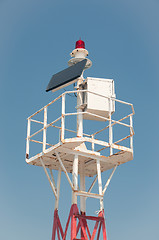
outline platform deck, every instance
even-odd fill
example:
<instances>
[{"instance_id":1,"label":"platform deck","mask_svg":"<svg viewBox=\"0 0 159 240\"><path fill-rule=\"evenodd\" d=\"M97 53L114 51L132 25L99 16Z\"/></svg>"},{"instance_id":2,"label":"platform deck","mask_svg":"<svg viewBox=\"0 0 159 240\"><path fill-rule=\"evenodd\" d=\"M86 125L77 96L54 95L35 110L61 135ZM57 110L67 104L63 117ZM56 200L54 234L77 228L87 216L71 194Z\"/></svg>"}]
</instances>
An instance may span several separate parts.
<instances>
[{"instance_id":1,"label":"platform deck","mask_svg":"<svg viewBox=\"0 0 159 240\"><path fill-rule=\"evenodd\" d=\"M99 159L101 164L101 171L103 172L107 170L111 169L117 165L119 165L127 162L133 159L133 153L131 149L120 146L120 150L116 153L110 156L104 156L102 155L98 152L87 150L84 143L85 143L85 138L79 138L78 137L71 139L72 138L66 139L65 139L63 143L60 142L44 151L26 160L27 163L32 165L41 166L40 158L41 156L45 165L45 166L51 169L58 170L59 168L59 162L56 156L56 152L58 152L63 163L66 169L69 173L72 173L72 169L74 156L76 153L79 157L79 171L80 169L80 163L84 161L85 165L85 175L91 177L97 174L96 165L96 160Z\"/></svg>"}]
</instances>

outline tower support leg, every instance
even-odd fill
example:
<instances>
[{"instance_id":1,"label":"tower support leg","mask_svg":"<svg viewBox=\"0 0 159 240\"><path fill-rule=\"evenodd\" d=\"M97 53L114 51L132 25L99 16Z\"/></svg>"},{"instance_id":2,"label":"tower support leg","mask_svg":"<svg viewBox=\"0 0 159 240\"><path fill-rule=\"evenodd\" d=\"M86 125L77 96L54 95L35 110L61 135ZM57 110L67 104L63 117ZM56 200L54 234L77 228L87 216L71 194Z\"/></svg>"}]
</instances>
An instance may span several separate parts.
<instances>
[{"instance_id":1,"label":"tower support leg","mask_svg":"<svg viewBox=\"0 0 159 240\"><path fill-rule=\"evenodd\" d=\"M81 161L80 166L80 189L81 191L85 191L85 168L84 170L85 165L83 161ZM80 196L80 209L81 215L84 215L85 217L86 211L86 197ZM86 228L86 220L83 220L83 226L85 230ZM84 235L82 229L81 230L81 239L84 239Z\"/></svg>"},{"instance_id":2,"label":"tower support leg","mask_svg":"<svg viewBox=\"0 0 159 240\"><path fill-rule=\"evenodd\" d=\"M69 215L66 225L65 230L63 231L58 214L57 208L54 212L54 219L52 236L52 240L58 239L59 240L64 240L68 239L73 240L86 240L90 239L92 240L96 239L98 240L100 239L107 240L106 232L106 228L104 214L104 210L100 211L97 217L92 216L88 216L84 214L79 214L79 210L78 209L77 204L72 204ZM94 221L95 223L92 235L89 229L88 222L90 221ZM67 232L68 234L69 224L71 229L71 235L69 239L67 234ZM79 235L80 233L81 237L79 239Z\"/></svg>"},{"instance_id":3,"label":"tower support leg","mask_svg":"<svg viewBox=\"0 0 159 240\"><path fill-rule=\"evenodd\" d=\"M56 238L56 233L57 231L58 240L63 239L64 234L63 231L59 217L58 212L57 208L56 210L55 208L54 215L53 227L52 236L52 240L55 240ZM61 233L61 237L60 239L60 235Z\"/></svg>"},{"instance_id":4,"label":"tower support leg","mask_svg":"<svg viewBox=\"0 0 159 240\"><path fill-rule=\"evenodd\" d=\"M78 155L75 155L74 158L73 164L72 179L74 189L77 190L78 188ZM72 204L77 204L77 196L74 190L72 192Z\"/></svg>"}]
</instances>

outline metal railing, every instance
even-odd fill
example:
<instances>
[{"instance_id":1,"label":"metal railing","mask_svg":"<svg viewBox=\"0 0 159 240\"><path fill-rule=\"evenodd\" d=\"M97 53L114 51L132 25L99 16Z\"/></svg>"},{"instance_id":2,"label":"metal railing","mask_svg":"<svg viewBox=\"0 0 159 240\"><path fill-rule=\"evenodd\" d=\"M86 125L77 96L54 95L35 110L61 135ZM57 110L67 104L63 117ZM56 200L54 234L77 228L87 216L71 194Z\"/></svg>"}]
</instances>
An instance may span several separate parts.
<instances>
[{"instance_id":1,"label":"metal railing","mask_svg":"<svg viewBox=\"0 0 159 240\"><path fill-rule=\"evenodd\" d=\"M91 134L83 133L83 138L92 144L92 151L96 150L95 149L95 145L97 144L103 147L97 150L99 152L109 147L111 156L113 153L113 149L121 149L120 145L117 145L127 139L130 139L130 149L133 150L133 137L134 133L133 126L133 121L134 109L132 104L127 102L116 99L111 97L107 97L87 90L75 90L73 91L67 91L62 94L42 108L33 114L28 118L27 134L26 143L26 158L29 158L29 154L30 142L34 142L42 145L42 152L46 151L47 146L51 147L53 144L47 142L47 131L49 127L52 127L60 130L60 141L63 142L65 138L65 132L71 132L77 134L77 131L70 128L65 128L65 118L68 117L80 114L84 115L85 114L93 116L103 120L109 124L98 131ZM66 95L73 93L81 94L85 92L90 93L109 100L109 117L105 117L95 114L88 112L76 112L66 113ZM112 119L111 110L111 105L112 101L117 102L124 105L128 105L131 109L131 113L117 120ZM52 105L61 99L61 113L59 117L49 123L47 122L48 114L48 108ZM113 128L115 124L124 126L128 128L130 134L114 142L113 141ZM96 139L96 135L108 129L109 142L103 141ZM31 134L31 123L42 124L42 128L35 132ZM42 121L37 120L32 118L36 116L43 111L43 117ZM33 138L34 137L41 132L43 133L43 137L41 141ZM129 118L129 124L127 124L122 121ZM60 127L55 124L61 120ZM77 108L79 107L81 106L77 106Z\"/></svg>"}]
</instances>

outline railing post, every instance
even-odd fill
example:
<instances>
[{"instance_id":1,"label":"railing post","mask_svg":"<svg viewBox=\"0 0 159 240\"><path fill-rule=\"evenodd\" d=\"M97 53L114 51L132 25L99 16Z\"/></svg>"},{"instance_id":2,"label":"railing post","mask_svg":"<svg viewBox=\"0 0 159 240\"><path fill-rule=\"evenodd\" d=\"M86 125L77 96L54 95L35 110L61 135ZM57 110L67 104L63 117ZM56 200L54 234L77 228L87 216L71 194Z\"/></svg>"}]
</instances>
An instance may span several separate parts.
<instances>
[{"instance_id":1,"label":"railing post","mask_svg":"<svg viewBox=\"0 0 159 240\"><path fill-rule=\"evenodd\" d=\"M28 120L27 131L27 135L26 148L26 159L29 159L29 149L30 137L31 125L31 121L29 117Z\"/></svg>"},{"instance_id":2,"label":"railing post","mask_svg":"<svg viewBox=\"0 0 159 240\"><path fill-rule=\"evenodd\" d=\"M132 115L130 115L130 147L133 151L133 129L132 131L133 126L133 122Z\"/></svg>"},{"instance_id":3,"label":"railing post","mask_svg":"<svg viewBox=\"0 0 159 240\"><path fill-rule=\"evenodd\" d=\"M111 112L111 98L107 99L109 100L109 137L110 151L110 155L114 154L113 153L112 145L113 141L113 131L112 127Z\"/></svg>"},{"instance_id":4,"label":"railing post","mask_svg":"<svg viewBox=\"0 0 159 240\"><path fill-rule=\"evenodd\" d=\"M65 94L63 94L62 97L62 111L61 126L61 143L64 139L65 125Z\"/></svg>"},{"instance_id":5,"label":"railing post","mask_svg":"<svg viewBox=\"0 0 159 240\"><path fill-rule=\"evenodd\" d=\"M46 149L46 135L47 127L46 129L47 125L47 108L45 105L44 110L44 124L43 129L44 127L43 132L43 153Z\"/></svg>"},{"instance_id":6,"label":"railing post","mask_svg":"<svg viewBox=\"0 0 159 240\"><path fill-rule=\"evenodd\" d=\"M92 151L94 151L95 147L95 145L93 141L92 142ZM94 135L92 135L92 140L94 140Z\"/></svg>"}]
</instances>

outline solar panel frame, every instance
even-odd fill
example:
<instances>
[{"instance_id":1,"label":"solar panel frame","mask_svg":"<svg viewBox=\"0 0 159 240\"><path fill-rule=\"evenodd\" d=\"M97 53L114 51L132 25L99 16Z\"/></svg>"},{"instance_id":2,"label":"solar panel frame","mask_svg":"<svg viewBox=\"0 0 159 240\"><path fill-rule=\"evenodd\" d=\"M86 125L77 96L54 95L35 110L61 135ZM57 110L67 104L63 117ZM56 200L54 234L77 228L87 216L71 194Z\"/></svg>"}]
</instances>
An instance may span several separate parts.
<instances>
[{"instance_id":1,"label":"solar panel frame","mask_svg":"<svg viewBox=\"0 0 159 240\"><path fill-rule=\"evenodd\" d=\"M46 92L51 91L56 91L62 88L71 84L76 81L77 78L80 77L85 67L87 60L88 59L85 59L81 61L53 75L46 89Z\"/></svg>"}]
</instances>

